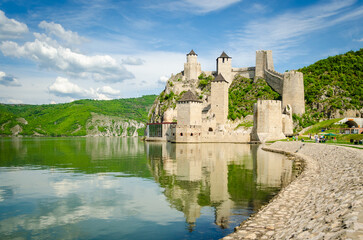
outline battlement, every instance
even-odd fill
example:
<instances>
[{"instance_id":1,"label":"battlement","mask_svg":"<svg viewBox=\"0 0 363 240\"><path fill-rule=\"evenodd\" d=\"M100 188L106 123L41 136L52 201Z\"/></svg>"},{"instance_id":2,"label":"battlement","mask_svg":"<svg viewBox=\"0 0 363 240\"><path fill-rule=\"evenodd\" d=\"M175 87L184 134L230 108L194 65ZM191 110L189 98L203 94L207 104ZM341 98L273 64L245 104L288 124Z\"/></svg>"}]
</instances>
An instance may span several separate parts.
<instances>
[{"instance_id":1,"label":"battlement","mask_svg":"<svg viewBox=\"0 0 363 240\"><path fill-rule=\"evenodd\" d=\"M266 100L258 99L257 101L257 105L268 105L266 104L273 105L277 105L281 106L281 101L279 100Z\"/></svg>"}]
</instances>

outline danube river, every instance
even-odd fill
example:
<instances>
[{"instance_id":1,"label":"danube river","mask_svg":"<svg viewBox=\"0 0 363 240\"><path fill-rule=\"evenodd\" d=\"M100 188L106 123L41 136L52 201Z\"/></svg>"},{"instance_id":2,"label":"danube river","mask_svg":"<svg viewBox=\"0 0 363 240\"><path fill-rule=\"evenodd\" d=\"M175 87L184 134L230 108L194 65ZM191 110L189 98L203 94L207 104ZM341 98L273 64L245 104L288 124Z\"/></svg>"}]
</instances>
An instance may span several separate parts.
<instances>
[{"instance_id":1,"label":"danube river","mask_svg":"<svg viewBox=\"0 0 363 240\"><path fill-rule=\"evenodd\" d=\"M265 204L285 185L291 181L293 174L293 162L278 154L263 151L259 145L237 144L179 144L143 142L136 138L99 137L75 138L0 138L0 239L218 239L232 232L234 228Z\"/></svg>"}]
</instances>

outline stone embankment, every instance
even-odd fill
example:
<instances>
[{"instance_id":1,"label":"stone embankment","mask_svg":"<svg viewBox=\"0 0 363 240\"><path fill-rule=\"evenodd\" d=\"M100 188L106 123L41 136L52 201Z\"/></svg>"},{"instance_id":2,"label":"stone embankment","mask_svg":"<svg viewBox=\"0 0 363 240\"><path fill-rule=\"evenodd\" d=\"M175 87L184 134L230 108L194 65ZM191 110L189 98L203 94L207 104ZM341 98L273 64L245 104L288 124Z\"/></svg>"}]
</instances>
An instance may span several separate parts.
<instances>
[{"instance_id":1,"label":"stone embankment","mask_svg":"<svg viewBox=\"0 0 363 240\"><path fill-rule=\"evenodd\" d=\"M267 205L237 228L235 233L225 237L224 239L320 239L363 239L363 150L322 144L294 142L277 142L265 148L269 150L292 155L303 160L305 164L305 169L299 177L284 189Z\"/></svg>"}]
</instances>

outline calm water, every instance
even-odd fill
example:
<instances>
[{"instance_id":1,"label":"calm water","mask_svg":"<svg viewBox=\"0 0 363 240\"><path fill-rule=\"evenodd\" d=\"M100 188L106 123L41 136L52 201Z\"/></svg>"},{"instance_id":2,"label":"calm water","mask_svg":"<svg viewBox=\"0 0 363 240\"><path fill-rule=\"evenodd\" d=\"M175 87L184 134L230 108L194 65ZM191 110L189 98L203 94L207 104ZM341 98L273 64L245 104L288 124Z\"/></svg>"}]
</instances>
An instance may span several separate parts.
<instances>
[{"instance_id":1,"label":"calm water","mask_svg":"<svg viewBox=\"0 0 363 240\"><path fill-rule=\"evenodd\" d=\"M144 143L135 138L4 138L0 139L0 239L196 239L218 239L232 232L234 227L257 210L278 192L280 188L291 180L292 172L292 162L281 155L263 151L257 145L235 144L186 144Z\"/></svg>"}]
</instances>

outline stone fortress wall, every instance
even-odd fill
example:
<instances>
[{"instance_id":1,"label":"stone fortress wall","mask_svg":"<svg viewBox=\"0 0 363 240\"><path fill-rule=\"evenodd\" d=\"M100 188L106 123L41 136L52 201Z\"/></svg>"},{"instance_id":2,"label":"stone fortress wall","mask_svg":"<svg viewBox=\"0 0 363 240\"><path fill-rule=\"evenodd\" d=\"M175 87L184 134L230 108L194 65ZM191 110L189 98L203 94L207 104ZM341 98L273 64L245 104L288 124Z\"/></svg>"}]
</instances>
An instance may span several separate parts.
<instances>
[{"instance_id":1,"label":"stone fortress wall","mask_svg":"<svg viewBox=\"0 0 363 240\"><path fill-rule=\"evenodd\" d=\"M192 50L187 55L187 61L184 65L184 70L182 73L182 81L174 82L176 93L177 95L180 90L187 91L178 102L174 110L166 111L164 115L164 122L168 122L172 119L177 119L177 123L169 126L166 132L161 138L168 141L175 142L245 142L256 141L261 142L280 139L293 134L293 128L292 113L300 114L304 113L305 108L304 95L303 76L300 72L292 71L282 74L275 71L273 63L272 50L266 50L256 51L256 67L232 68L232 59L224 51L216 60L216 71L201 71L201 66L197 59L197 54ZM237 131L231 124L227 122L228 110L228 89L236 75L240 75L244 77L254 79L264 78L271 87L282 96L282 101L259 100L254 107L254 127L248 131ZM198 77L201 73L215 76L211 83L211 95L207 98L199 99L195 94L199 95L197 91ZM157 140L148 136L148 139ZM167 128L163 125L162 129ZM189 85L190 87L184 88Z\"/></svg>"}]
</instances>

